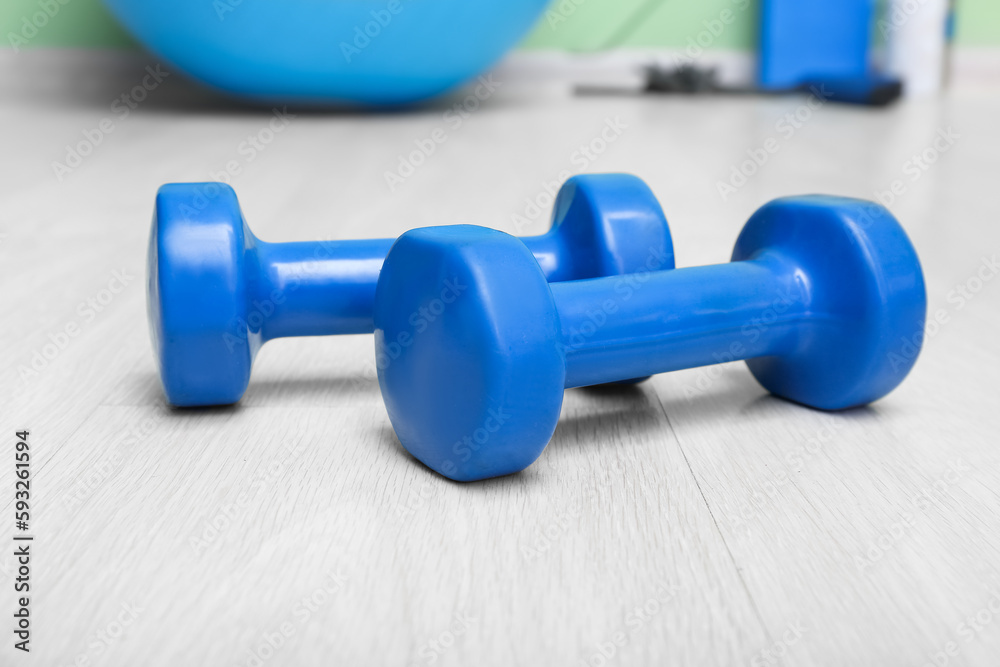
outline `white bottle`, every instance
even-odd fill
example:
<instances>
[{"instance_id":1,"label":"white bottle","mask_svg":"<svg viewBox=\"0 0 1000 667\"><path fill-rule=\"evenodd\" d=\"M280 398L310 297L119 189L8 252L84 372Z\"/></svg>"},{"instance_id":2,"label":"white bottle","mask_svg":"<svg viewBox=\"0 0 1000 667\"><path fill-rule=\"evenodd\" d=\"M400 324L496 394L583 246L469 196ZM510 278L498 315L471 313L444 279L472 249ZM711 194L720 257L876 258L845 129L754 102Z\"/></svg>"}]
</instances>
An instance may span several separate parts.
<instances>
[{"instance_id":1,"label":"white bottle","mask_svg":"<svg viewBox=\"0 0 1000 667\"><path fill-rule=\"evenodd\" d=\"M951 7L950 0L889 0L886 15L879 20L878 29L887 41L887 66L889 73L900 77L904 83L904 94L910 97L926 97L943 89L947 74L949 41L947 33Z\"/></svg>"}]
</instances>

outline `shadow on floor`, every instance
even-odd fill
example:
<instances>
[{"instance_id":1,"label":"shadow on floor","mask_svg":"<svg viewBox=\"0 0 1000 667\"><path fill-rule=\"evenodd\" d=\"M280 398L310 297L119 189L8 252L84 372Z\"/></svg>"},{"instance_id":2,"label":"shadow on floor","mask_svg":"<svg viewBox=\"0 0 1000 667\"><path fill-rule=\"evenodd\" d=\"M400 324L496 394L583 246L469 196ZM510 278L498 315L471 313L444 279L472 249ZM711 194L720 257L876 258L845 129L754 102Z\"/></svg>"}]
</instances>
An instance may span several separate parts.
<instances>
[{"instance_id":1,"label":"shadow on floor","mask_svg":"<svg viewBox=\"0 0 1000 667\"><path fill-rule=\"evenodd\" d=\"M651 383L631 385L606 385L569 390L567 394L568 407L564 406L564 415L559 422L548 447L584 446L589 447L621 447L623 428L637 434L661 432L669 439L678 438L670 417L682 415L685 428L700 422L708 424L722 419L733 420L747 419L759 414L772 413L776 410L798 411L802 410L817 414L826 414L849 421L877 419L879 409L868 406L830 413L814 410L765 393L747 373L745 380L741 378L725 387L691 399L680 398L662 401ZM378 428L378 440L430 476L440 477L406 452L390 426L382 423ZM531 484L536 475L530 467L515 475L471 484L486 489L494 488L496 484ZM450 482L465 485L469 483Z\"/></svg>"},{"instance_id":2,"label":"shadow on floor","mask_svg":"<svg viewBox=\"0 0 1000 667\"><path fill-rule=\"evenodd\" d=\"M260 407L296 402L304 406L328 405L335 407L359 401L382 401L377 378L365 376L334 376L324 377L314 376L269 380L251 381L242 401L249 406Z\"/></svg>"},{"instance_id":3,"label":"shadow on floor","mask_svg":"<svg viewBox=\"0 0 1000 667\"><path fill-rule=\"evenodd\" d=\"M179 70L163 63L153 55L142 51L120 50L81 52L69 57L65 51L38 50L19 55L16 65L20 72L17 82L9 84L10 92L23 101L61 109L76 108L110 111L122 109L120 101L113 110L111 105L137 87L142 88L144 80L155 83L136 100L136 109L145 112L210 115L272 116L274 106L281 108L285 104L247 101L229 96L189 78ZM413 106L388 109L350 107L343 105L287 104L288 111L297 115L332 117L371 116L389 116L411 113L442 113L467 95L468 91L458 91L452 94ZM500 96L493 96L481 102L483 108L500 107L511 102ZM0 92L8 88L0 85Z\"/></svg>"}]
</instances>

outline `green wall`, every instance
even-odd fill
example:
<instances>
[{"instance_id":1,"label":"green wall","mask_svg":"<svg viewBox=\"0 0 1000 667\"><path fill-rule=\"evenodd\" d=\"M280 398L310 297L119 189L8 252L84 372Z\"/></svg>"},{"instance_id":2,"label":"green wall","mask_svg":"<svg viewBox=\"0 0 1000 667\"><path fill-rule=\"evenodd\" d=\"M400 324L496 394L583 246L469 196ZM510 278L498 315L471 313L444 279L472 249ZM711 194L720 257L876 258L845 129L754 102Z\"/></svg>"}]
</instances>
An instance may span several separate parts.
<instances>
[{"instance_id":1,"label":"green wall","mask_svg":"<svg viewBox=\"0 0 1000 667\"><path fill-rule=\"evenodd\" d=\"M646 0L555 0L549 14L541 20L525 42L525 48L558 48L580 51L600 49L610 44L637 47L684 47L690 38L704 29L703 22L717 18L724 9L732 9L737 19L714 41L714 48L749 49L754 45L757 0L749 0L750 7L739 10L745 0L665 0L651 12L639 14L636 30L630 30L630 17L651 3ZM0 0L0 32L4 37L2 45L10 47L10 33L21 34L24 18L41 11L40 2L47 6L59 8L56 14L28 41L26 46L89 47L129 47L133 43L116 24L98 0L58 0ZM964 45L1000 45L1000 0L958 0L957 42ZM566 8L559 14L560 5Z\"/></svg>"}]
</instances>

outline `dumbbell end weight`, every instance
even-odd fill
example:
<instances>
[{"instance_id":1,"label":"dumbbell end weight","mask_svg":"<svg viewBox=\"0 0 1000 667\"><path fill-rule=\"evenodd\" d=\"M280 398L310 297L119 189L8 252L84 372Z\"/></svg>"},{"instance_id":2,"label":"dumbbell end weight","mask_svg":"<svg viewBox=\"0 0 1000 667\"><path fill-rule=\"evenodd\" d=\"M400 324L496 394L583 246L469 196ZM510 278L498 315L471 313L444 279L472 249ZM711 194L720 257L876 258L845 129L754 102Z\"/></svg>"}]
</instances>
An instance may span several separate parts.
<instances>
[{"instance_id":1,"label":"dumbbell end weight","mask_svg":"<svg viewBox=\"0 0 1000 667\"><path fill-rule=\"evenodd\" d=\"M885 207L870 201L830 196L804 196L776 200L762 207L743 228L734 249L732 261L750 260L768 252L778 253L796 266L809 316L786 354L747 359L747 364L757 380L773 394L805 405L831 411L866 405L892 392L912 370L922 345L927 307L924 277L917 253L901 225ZM772 312L760 313L757 328L766 328Z\"/></svg>"},{"instance_id":2,"label":"dumbbell end weight","mask_svg":"<svg viewBox=\"0 0 1000 667\"><path fill-rule=\"evenodd\" d=\"M633 175L620 173L575 175L561 186L554 200L551 227L547 234L521 239L535 256L549 282L629 274L674 268L674 250L667 220L655 195L643 180Z\"/></svg>"},{"instance_id":3,"label":"dumbbell end weight","mask_svg":"<svg viewBox=\"0 0 1000 667\"><path fill-rule=\"evenodd\" d=\"M149 251L148 307L151 333L167 401L178 407L230 404L239 400L248 385L253 360L264 342L279 337L369 333L373 330L372 301L380 267L393 239L379 239L269 243L258 240L246 225L235 191L223 183L180 183L163 185L157 193Z\"/></svg>"},{"instance_id":4,"label":"dumbbell end weight","mask_svg":"<svg viewBox=\"0 0 1000 667\"><path fill-rule=\"evenodd\" d=\"M246 321L250 286L246 278L244 256L249 235L231 189L219 183L165 184L157 193L148 253L147 306L152 342L163 388L169 402L174 406L221 405L237 402L248 384L253 358L262 341L259 333L249 333L238 323Z\"/></svg>"},{"instance_id":5,"label":"dumbbell end weight","mask_svg":"<svg viewBox=\"0 0 1000 667\"><path fill-rule=\"evenodd\" d=\"M541 452L555 428L564 392L565 374L563 355L554 343L561 329L546 278L530 252L512 236L480 227L456 226L416 229L401 236L390 251L377 286L375 305L376 364L383 400L397 436L408 451L432 469L453 480L470 481L514 473L528 466ZM412 315L429 312L437 314L431 319Z\"/></svg>"}]
</instances>

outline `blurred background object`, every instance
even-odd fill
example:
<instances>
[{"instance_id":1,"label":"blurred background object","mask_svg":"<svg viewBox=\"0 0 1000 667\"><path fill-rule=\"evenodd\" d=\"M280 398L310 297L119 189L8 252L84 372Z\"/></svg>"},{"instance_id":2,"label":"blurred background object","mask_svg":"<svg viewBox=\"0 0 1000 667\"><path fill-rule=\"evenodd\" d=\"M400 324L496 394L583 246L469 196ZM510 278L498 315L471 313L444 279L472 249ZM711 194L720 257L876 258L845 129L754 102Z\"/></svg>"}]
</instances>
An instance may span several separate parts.
<instances>
[{"instance_id":1,"label":"blurred background object","mask_svg":"<svg viewBox=\"0 0 1000 667\"><path fill-rule=\"evenodd\" d=\"M843 101L884 104L898 97L901 90L901 81L889 78L875 70L872 52L872 31L876 14L873 0L842 0L833 3L822 0L764 0L762 8L758 81L763 90L778 91L804 86L816 89L835 88Z\"/></svg>"},{"instance_id":2,"label":"blurred background object","mask_svg":"<svg viewBox=\"0 0 1000 667\"><path fill-rule=\"evenodd\" d=\"M952 9L948 0L844 0L838 3L782 0L709 0L697 3L666 0L523 0L501 3L414 3L410 0L252 3L241 0L105 0L111 12L98 0L7 0L0 9L0 21L7 43L16 51L36 46L136 49L129 31L155 53L204 82L244 96L290 99L350 100L375 104L409 102L435 95L475 77L521 40L512 60L516 72L528 76L645 81L645 69L654 64L669 69L697 63L700 69L715 68L721 84L748 86L760 81L764 87L789 86L789 68L835 62L848 70L881 65L887 73L902 78L909 94L924 95L938 90L947 78L948 42L953 33L960 47L1000 46L1000 5L993 0L962 0ZM794 49L796 44L810 50L797 59L767 57L778 47ZM840 45L836 54L817 55L824 45Z\"/></svg>"},{"instance_id":3,"label":"blurred background object","mask_svg":"<svg viewBox=\"0 0 1000 667\"><path fill-rule=\"evenodd\" d=\"M840 0L836 3L822 0L764 0L761 15L760 58L759 82L762 87L770 89L788 88L798 85L811 78L823 77L860 79L869 73L871 65L870 51L872 22L875 17L873 0Z\"/></svg>"},{"instance_id":4,"label":"blurred background object","mask_svg":"<svg viewBox=\"0 0 1000 667\"><path fill-rule=\"evenodd\" d=\"M344 101L378 105L408 103L438 95L479 74L496 61L526 33L546 5L547 0L439 0L431 3L408 0L283 0L279 2L247 2L231 0L105 0L127 30L160 57L199 80L230 93L264 101L289 102Z\"/></svg>"},{"instance_id":5,"label":"blurred background object","mask_svg":"<svg viewBox=\"0 0 1000 667\"><path fill-rule=\"evenodd\" d=\"M907 93L912 96L923 96L939 91L947 79L947 53L953 25L952 21L953 3L949 0L889 0L886 15L879 21L879 36L887 40L887 69L906 82ZM995 11L1000 5L993 3Z\"/></svg>"}]
</instances>

